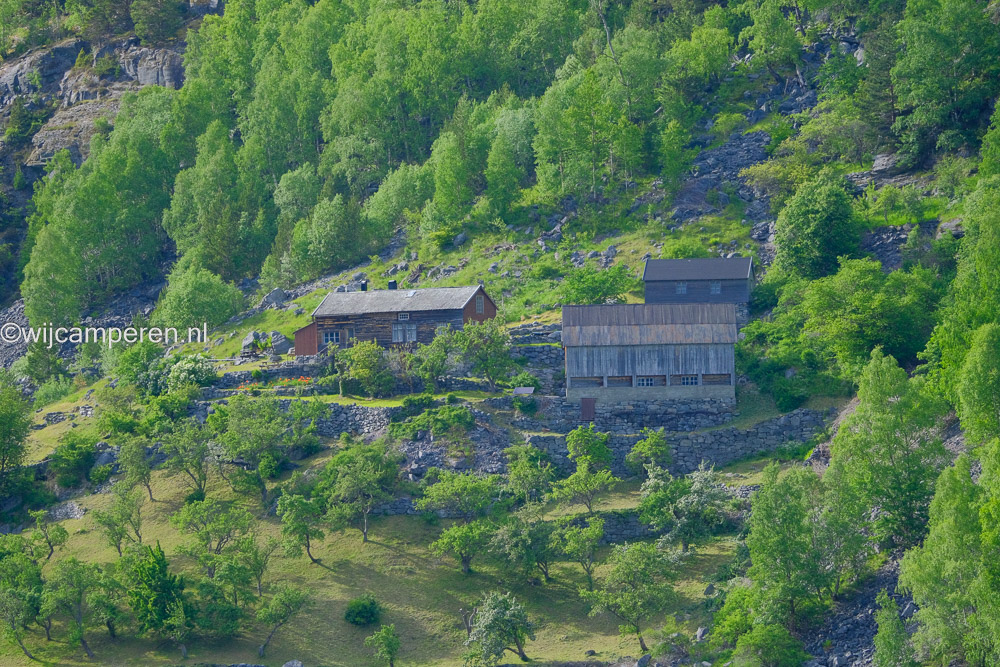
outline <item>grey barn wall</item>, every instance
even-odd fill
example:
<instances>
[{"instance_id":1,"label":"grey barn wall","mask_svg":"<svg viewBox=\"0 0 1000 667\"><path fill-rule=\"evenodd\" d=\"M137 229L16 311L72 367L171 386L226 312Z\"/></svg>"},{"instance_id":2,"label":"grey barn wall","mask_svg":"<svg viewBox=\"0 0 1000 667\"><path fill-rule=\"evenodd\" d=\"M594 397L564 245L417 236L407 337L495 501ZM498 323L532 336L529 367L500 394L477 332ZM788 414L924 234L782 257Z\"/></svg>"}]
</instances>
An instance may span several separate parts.
<instances>
[{"instance_id":1,"label":"grey barn wall","mask_svg":"<svg viewBox=\"0 0 1000 667\"><path fill-rule=\"evenodd\" d=\"M676 294L676 281L672 280L656 281L650 280L645 282L645 302L650 304L657 303L747 303L750 297L751 283L747 278L739 280L721 280L721 293L716 295L711 294L710 286L711 280L693 280L679 281L687 283L687 294Z\"/></svg>"},{"instance_id":2,"label":"grey barn wall","mask_svg":"<svg viewBox=\"0 0 1000 667\"><path fill-rule=\"evenodd\" d=\"M567 377L587 377L629 375L657 375L714 373L732 373L734 368L734 347L730 344L687 344L683 345L634 345L589 347L567 347Z\"/></svg>"}]
</instances>

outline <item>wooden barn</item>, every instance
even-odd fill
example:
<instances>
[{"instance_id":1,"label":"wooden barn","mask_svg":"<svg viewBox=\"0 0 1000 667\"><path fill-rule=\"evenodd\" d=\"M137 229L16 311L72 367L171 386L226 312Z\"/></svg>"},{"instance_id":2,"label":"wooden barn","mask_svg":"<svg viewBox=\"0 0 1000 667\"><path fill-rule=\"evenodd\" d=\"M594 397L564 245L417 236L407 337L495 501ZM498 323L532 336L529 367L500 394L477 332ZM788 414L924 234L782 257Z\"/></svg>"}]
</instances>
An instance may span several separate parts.
<instances>
[{"instance_id":1,"label":"wooden barn","mask_svg":"<svg viewBox=\"0 0 1000 667\"><path fill-rule=\"evenodd\" d=\"M735 398L735 359L734 348L737 338L736 307L732 304L644 304L577 306L565 306L562 311L562 340L565 353L566 397L569 402L607 403L640 400L671 399L715 399L731 401Z\"/></svg>"},{"instance_id":2,"label":"wooden barn","mask_svg":"<svg viewBox=\"0 0 1000 667\"><path fill-rule=\"evenodd\" d=\"M734 257L727 258L665 259L647 260L643 274L645 289L645 303L721 303L748 304L754 282L754 270L752 257Z\"/></svg>"},{"instance_id":3,"label":"wooden barn","mask_svg":"<svg viewBox=\"0 0 1000 667\"><path fill-rule=\"evenodd\" d=\"M468 321L482 322L497 315L496 305L481 286L410 289L396 289L393 281L389 289L368 291L363 284L362 291L346 292L330 292L312 313L312 323L295 332L295 354L299 356L316 354L332 345L341 348L351 345L353 341L374 341L385 347L431 343L439 328L449 325L454 329L461 329Z\"/></svg>"}]
</instances>

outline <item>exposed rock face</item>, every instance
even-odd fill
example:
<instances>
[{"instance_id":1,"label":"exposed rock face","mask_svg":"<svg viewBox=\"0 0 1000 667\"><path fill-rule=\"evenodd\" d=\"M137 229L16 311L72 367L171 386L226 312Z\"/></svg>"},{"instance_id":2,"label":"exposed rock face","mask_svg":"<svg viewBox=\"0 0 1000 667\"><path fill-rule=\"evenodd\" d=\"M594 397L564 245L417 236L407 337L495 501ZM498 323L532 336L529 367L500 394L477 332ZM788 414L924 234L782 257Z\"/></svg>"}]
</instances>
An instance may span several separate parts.
<instances>
[{"instance_id":1,"label":"exposed rock face","mask_svg":"<svg viewBox=\"0 0 1000 667\"><path fill-rule=\"evenodd\" d=\"M738 196L746 202L763 199L740 181L739 172L746 168L767 159L765 148L771 140L767 132L754 132L747 134L736 132L722 146L704 151L696 157L692 165L693 176L683 183L674 199L672 217L681 222L712 213L717 213L728 204L728 196L721 191L724 185L729 184L736 188ZM765 205L759 213L762 218L767 215L769 209ZM752 207L755 212L761 207Z\"/></svg>"},{"instance_id":2,"label":"exposed rock face","mask_svg":"<svg viewBox=\"0 0 1000 667\"><path fill-rule=\"evenodd\" d=\"M60 108L36 134L32 139L33 150L25 162L26 166L35 167L43 166L60 150L67 149L74 164L81 164L89 154L91 138L97 133L97 121L102 118L112 120L117 114L119 107L119 97L111 97L101 100L95 99L69 107Z\"/></svg>"},{"instance_id":3,"label":"exposed rock face","mask_svg":"<svg viewBox=\"0 0 1000 667\"><path fill-rule=\"evenodd\" d=\"M86 44L82 40L72 39L60 43L54 46L33 51L19 58L0 65L0 113L5 116L8 108L13 102L16 96L48 91L55 88L65 72L72 67L80 50Z\"/></svg>"}]
</instances>

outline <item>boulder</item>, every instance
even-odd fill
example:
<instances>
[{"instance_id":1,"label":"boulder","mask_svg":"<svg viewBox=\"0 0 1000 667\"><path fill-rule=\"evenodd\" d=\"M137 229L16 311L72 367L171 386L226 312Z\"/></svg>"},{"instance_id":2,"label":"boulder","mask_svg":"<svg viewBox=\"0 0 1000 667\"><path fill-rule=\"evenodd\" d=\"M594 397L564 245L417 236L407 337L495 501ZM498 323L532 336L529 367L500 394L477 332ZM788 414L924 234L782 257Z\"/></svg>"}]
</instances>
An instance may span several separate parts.
<instances>
[{"instance_id":1,"label":"boulder","mask_svg":"<svg viewBox=\"0 0 1000 667\"><path fill-rule=\"evenodd\" d=\"M241 342L241 355L246 356L252 356L258 354L257 343L262 340L262 335L256 331L250 331Z\"/></svg>"},{"instance_id":2,"label":"boulder","mask_svg":"<svg viewBox=\"0 0 1000 667\"><path fill-rule=\"evenodd\" d=\"M900 165L900 159L898 155L894 154L880 154L875 156L873 164L870 173L876 176L884 177L896 175L902 173L903 169Z\"/></svg>"},{"instance_id":3,"label":"boulder","mask_svg":"<svg viewBox=\"0 0 1000 667\"><path fill-rule=\"evenodd\" d=\"M271 344L273 352L278 355L287 354L290 350L293 344L288 338L279 332L275 331L270 332Z\"/></svg>"},{"instance_id":4,"label":"boulder","mask_svg":"<svg viewBox=\"0 0 1000 667\"><path fill-rule=\"evenodd\" d=\"M458 247L464 244L468 238L466 232L461 232L455 236L452 242L453 247Z\"/></svg>"},{"instance_id":5,"label":"boulder","mask_svg":"<svg viewBox=\"0 0 1000 667\"><path fill-rule=\"evenodd\" d=\"M280 306L287 300L288 296L285 291L278 287L276 287L263 297L259 307L263 308L276 307Z\"/></svg>"},{"instance_id":6,"label":"boulder","mask_svg":"<svg viewBox=\"0 0 1000 667\"><path fill-rule=\"evenodd\" d=\"M282 667L304 667L303 663L298 660L291 660L284 663Z\"/></svg>"}]
</instances>

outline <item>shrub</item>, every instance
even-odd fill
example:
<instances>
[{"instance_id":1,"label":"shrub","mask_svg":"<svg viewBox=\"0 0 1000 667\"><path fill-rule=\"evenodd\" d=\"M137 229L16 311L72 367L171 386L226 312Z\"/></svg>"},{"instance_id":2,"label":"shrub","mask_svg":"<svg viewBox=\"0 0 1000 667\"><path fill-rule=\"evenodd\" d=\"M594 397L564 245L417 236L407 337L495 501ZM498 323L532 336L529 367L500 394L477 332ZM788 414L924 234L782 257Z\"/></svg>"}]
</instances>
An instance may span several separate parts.
<instances>
[{"instance_id":1,"label":"shrub","mask_svg":"<svg viewBox=\"0 0 1000 667\"><path fill-rule=\"evenodd\" d=\"M529 372L523 371L513 377L510 381L510 387L531 387L538 391L542 389L541 381L535 376Z\"/></svg>"},{"instance_id":2,"label":"shrub","mask_svg":"<svg viewBox=\"0 0 1000 667\"><path fill-rule=\"evenodd\" d=\"M747 126L746 118L741 113L728 113L724 112L718 114L715 118L712 130L717 140L725 140L734 132Z\"/></svg>"},{"instance_id":3,"label":"shrub","mask_svg":"<svg viewBox=\"0 0 1000 667\"><path fill-rule=\"evenodd\" d=\"M737 641L733 664L742 667L797 667L811 657L803 651L801 642L793 637L783 626L776 625L757 625Z\"/></svg>"},{"instance_id":4,"label":"shrub","mask_svg":"<svg viewBox=\"0 0 1000 667\"><path fill-rule=\"evenodd\" d=\"M167 379L168 388L172 391L191 385L206 386L212 383L217 377L214 368L209 360L201 355L182 358L170 368Z\"/></svg>"},{"instance_id":5,"label":"shrub","mask_svg":"<svg viewBox=\"0 0 1000 667\"><path fill-rule=\"evenodd\" d=\"M50 404L66 396L71 392L73 387L72 380L68 377L53 377L40 386L36 391L34 395L34 404L36 408Z\"/></svg>"},{"instance_id":6,"label":"shrub","mask_svg":"<svg viewBox=\"0 0 1000 667\"><path fill-rule=\"evenodd\" d=\"M360 626L367 626L379 622L381 615L381 609L379 604L371 593L367 593L349 602L344 617L347 622L353 625Z\"/></svg>"},{"instance_id":7,"label":"shrub","mask_svg":"<svg viewBox=\"0 0 1000 667\"><path fill-rule=\"evenodd\" d=\"M467 407L459 405L447 405L437 408L428 410L419 415L409 418L404 423L391 424L389 431L392 436L409 439L415 439L417 431L429 431L434 437L462 435L474 425L474 417Z\"/></svg>"},{"instance_id":8,"label":"shrub","mask_svg":"<svg viewBox=\"0 0 1000 667\"><path fill-rule=\"evenodd\" d=\"M103 464L105 465L95 466L90 472L90 479L92 483L99 486L107 482L111 475L113 468L113 464Z\"/></svg>"},{"instance_id":9,"label":"shrub","mask_svg":"<svg viewBox=\"0 0 1000 667\"><path fill-rule=\"evenodd\" d=\"M50 468L60 486L66 488L72 488L83 482L94 463L96 438L91 433L84 433L77 430L68 432L63 438L62 442L55 450L52 455Z\"/></svg>"}]
</instances>

